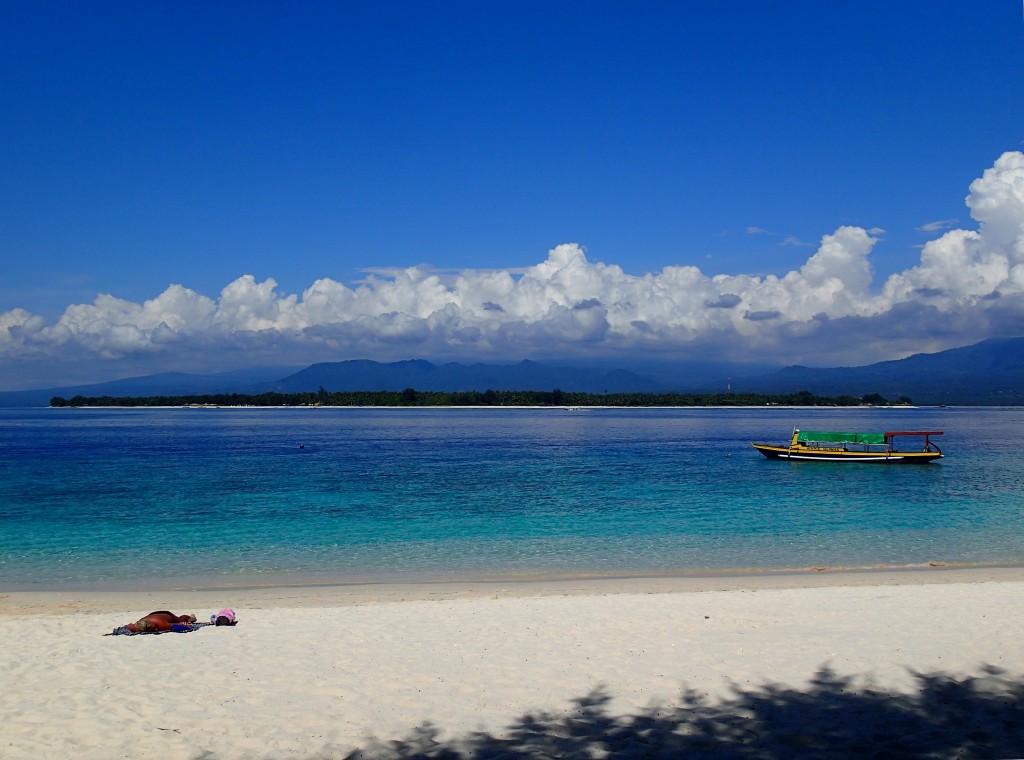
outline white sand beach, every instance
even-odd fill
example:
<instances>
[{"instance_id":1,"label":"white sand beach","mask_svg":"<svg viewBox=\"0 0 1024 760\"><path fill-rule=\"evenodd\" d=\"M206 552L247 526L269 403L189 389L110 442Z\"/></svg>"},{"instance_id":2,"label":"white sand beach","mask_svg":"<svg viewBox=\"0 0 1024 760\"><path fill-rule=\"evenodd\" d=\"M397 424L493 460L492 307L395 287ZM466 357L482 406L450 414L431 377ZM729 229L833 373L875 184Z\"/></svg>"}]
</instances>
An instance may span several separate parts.
<instances>
[{"instance_id":1,"label":"white sand beach","mask_svg":"<svg viewBox=\"0 0 1024 760\"><path fill-rule=\"evenodd\" d=\"M993 665L1012 679L1024 674L1024 571L1020 567L705 578L653 578L400 585L369 585L129 592L0 592L0 756L7 758L256 758L342 757L377 740L402 739L423 723L435 726L440 742L481 730L499 739L524 714L543 712L570 716L580 710L572 702L599 689L611 699L603 707L612 716L634 715L653 705L668 711L686 687L714 701L770 685L806 691L822 667L853 679L849 684L898 695L920 688L915 673L938 673L961 681ZM155 636L102 636L156 608L195 613L202 619L223 605L236 609L238 626Z\"/></svg>"}]
</instances>

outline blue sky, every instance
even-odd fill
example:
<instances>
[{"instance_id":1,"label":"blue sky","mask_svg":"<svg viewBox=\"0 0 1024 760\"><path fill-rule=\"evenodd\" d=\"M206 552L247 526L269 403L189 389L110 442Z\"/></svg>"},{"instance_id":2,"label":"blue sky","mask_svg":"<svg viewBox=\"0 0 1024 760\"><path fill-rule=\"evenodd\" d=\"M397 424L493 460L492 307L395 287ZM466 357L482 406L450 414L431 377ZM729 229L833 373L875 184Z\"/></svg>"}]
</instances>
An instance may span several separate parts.
<instances>
[{"instance_id":1,"label":"blue sky","mask_svg":"<svg viewBox=\"0 0 1024 760\"><path fill-rule=\"evenodd\" d=\"M814 364L863 363L1023 332L1024 243L1005 229L1024 229L1017 153L1024 150L1024 24L1020 2L773 2L27 3L0 0L0 388L26 387L59 379L96 380L160 370L213 371L255 363L294 363L351 358L519 359L685 360L690 357ZM963 199L988 171L974 205L997 210L978 220ZM977 288L960 283L956 266L983 281ZM894 313L905 321L886 335Z\"/></svg>"}]
</instances>

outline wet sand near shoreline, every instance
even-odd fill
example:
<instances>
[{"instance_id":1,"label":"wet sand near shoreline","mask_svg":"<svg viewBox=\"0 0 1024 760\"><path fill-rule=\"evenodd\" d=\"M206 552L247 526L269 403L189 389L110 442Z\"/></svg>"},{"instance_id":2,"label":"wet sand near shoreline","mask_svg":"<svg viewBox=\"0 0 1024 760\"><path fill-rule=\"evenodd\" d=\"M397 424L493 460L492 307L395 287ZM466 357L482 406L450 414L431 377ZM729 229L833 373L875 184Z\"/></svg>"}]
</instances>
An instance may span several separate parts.
<instances>
[{"instance_id":1,"label":"wet sand near shoreline","mask_svg":"<svg viewBox=\"0 0 1024 760\"><path fill-rule=\"evenodd\" d=\"M232 606L256 609L274 609L284 607L335 607L381 602L595 595L689 593L713 591L970 583L1001 581L1024 582L1024 565L954 566L937 563L931 566L850 569L821 567L777 571L757 570L695 571L669 575L605 576L512 576L446 580L339 579L322 576L286 576L276 579L257 576L229 581L224 578L165 580L157 584L125 583L119 588L65 588L37 590L0 588L0 616L30 614L66 614L70 612L113 612L162 608L183 609Z\"/></svg>"}]
</instances>

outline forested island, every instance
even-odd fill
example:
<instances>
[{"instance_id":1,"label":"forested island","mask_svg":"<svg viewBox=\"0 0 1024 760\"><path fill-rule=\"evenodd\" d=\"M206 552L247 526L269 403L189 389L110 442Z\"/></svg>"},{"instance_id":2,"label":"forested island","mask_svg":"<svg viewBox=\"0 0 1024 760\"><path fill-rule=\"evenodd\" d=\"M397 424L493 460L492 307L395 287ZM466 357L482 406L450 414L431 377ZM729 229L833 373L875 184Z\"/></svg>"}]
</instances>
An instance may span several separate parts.
<instances>
[{"instance_id":1,"label":"forested island","mask_svg":"<svg viewBox=\"0 0 1024 760\"><path fill-rule=\"evenodd\" d=\"M353 407L714 407L749 406L906 406L913 402L904 395L892 402L875 392L859 397L848 395L833 397L818 396L806 390L788 394L718 393L619 393L601 394L556 390L548 391L420 391L410 388L400 391L353 391L331 392L322 388L315 392L286 393L268 392L252 395L233 393L218 394L130 397L88 397L77 395L69 399L58 396L51 398L50 407L313 407L318 406Z\"/></svg>"}]
</instances>

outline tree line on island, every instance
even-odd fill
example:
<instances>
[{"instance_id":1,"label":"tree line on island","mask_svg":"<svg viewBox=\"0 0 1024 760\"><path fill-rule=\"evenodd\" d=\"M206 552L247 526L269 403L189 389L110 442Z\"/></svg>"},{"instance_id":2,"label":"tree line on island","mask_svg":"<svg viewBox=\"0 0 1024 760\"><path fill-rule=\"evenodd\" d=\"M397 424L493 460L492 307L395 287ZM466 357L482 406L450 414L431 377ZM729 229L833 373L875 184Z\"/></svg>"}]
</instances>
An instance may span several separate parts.
<instances>
[{"instance_id":1,"label":"tree line on island","mask_svg":"<svg viewBox=\"0 0 1024 760\"><path fill-rule=\"evenodd\" d=\"M911 405L911 399L903 395L893 402L875 392L859 397L844 395L833 397L819 396L805 390L787 394L732 393L595 393L555 390L549 391L420 391L410 388L400 391L328 391L322 387L316 392L242 394L236 393L130 397L88 397L77 395L69 399L58 396L51 398L50 407L169 407L200 406L293 407L327 406L346 407L446 407L455 406L478 407L516 406L529 407L651 407L738 406L880 406Z\"/></svg>"}]
</instances>

